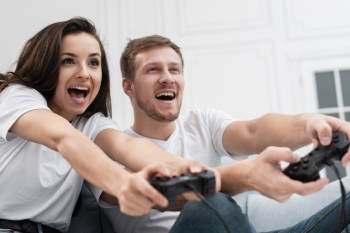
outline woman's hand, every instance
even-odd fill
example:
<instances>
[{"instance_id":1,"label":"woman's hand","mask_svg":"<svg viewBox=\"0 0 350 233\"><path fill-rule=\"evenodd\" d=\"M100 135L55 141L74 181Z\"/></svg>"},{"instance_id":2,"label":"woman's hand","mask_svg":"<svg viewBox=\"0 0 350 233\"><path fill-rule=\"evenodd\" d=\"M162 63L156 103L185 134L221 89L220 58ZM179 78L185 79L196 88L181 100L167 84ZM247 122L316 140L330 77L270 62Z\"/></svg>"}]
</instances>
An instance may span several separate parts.
<instances>
[{"instance_id":1,"label":"woman's hand","mask_svg":"<svg viewBox=\"0 0 350 233\"><path fill-rule=\"evenodd\" d=\"M127 173L123 178L118 189L116 193L120 207L121 212L133 216L137 216L142 215L148 213L153 206L157 205L164 208L168 205L168 201L166 197L165 197L149 184L148 180L155 175L158 174L165 177L170 177L170 172L166 167L164 163L150 164L140 171L136 173Z\"/></svg>"}]
</instances>

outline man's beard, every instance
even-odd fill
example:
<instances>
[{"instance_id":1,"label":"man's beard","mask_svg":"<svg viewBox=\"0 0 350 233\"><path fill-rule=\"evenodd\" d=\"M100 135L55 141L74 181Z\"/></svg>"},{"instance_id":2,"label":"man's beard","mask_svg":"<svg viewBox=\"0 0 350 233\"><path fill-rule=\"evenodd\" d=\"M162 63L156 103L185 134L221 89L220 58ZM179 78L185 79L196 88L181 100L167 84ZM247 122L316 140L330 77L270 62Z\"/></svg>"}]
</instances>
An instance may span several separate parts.
<instances>
[{"instance_id":1,"label":"man's beard","mask_svg":"<svg viewBox=\"0 0 350 233\"><path fill-rule=\"evenodd\" d=\"M159 122L171 122L177 119L179 115L179 111L181 107L181 101L178 107L179 110L174 114L164 114L157 112L155 108L153 108L149 105L147 103L143 102L136 97L136 102L139 108L143 110L146 114L146 115L155 120Z\"/></svg>"}]
</instances>

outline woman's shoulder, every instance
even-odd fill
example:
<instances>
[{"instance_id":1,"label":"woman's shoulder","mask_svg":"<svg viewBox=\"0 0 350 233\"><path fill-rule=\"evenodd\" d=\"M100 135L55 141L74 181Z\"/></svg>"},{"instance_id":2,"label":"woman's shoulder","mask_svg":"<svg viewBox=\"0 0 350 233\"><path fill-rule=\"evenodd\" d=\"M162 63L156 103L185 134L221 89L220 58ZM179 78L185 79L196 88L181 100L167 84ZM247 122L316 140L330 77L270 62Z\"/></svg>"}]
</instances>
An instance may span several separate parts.
<instances>
[{"instance_id":1,"label":"woman's shoulder","mask_svg":"<svg viewBox=\"0 0 350 233\"><path fill-rule=\"evenodd\" d=\"M38 103L38 104L47 106L47 104L46 100L43 95L36 90L36 89L32 88L19 84L11 84L5 88L0 94L0 99L1 103L3 101L15 104L26 103L26 104L31 103Z\"/></svg>"},{"instance_id":2,"label":"woman's shoulder","mask_svg":"<svg viewBox=\"0 0 350 233\"><path fill-rule=\"evenodd\" d=\"M27 86L20 84L9 84L6 88L5 87L1 93L7 93L18 94L19 92L23 93L25 92L30 93L34 93L41 94L38 91L33 88L31 88Z\"/></svg>"}]
</instances>

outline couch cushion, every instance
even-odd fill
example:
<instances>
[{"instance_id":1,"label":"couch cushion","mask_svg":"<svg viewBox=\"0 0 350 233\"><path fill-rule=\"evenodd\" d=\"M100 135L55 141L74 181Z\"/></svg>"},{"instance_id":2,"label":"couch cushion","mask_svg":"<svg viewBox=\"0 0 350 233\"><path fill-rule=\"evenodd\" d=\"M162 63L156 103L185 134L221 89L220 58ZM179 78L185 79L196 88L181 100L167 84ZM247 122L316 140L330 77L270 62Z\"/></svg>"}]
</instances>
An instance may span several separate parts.
<instances>
[{"instance_id":1,"label":"couch cushion","mask_svg":"<svg viewBox=\"0 0 350 233\"><path fill-rule=\"evenodd\" d=\"M340 186L339 181L334 181L326 186L323 190L306 196L302 196L294 194L286 203L280 203L259 194L250 194L247 198L247 212L249 219L257 231L260 232L282 229L292 226L314 214L341 196ZM342 180L347 192L350 190L350 177L347 177L342 179Z\"/></svg>"}]
</instances>

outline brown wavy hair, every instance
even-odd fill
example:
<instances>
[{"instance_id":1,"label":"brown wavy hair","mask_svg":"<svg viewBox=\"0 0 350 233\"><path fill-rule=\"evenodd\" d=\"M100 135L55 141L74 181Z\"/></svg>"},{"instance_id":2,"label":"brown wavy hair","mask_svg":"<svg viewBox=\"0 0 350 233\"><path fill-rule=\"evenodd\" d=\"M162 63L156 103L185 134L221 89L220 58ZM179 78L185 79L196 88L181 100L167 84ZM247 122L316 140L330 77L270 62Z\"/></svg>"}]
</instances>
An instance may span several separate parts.
<instances>
[{"instance_id":1,"label":"brown wavy hair","mask_svg":"<svg viewBox=\"0 0 350 233\"><path fill-rule=\"evenodd\" d=\"M171 48L179 55L181 62L182 67L184 67L184 62L180 48L168 38L158 35L153 35L131 40L129 41L124 50L121 57L120 62L122 77L128 79L132 81L134 80L137 67L137 63L136 58L137 54L142 51L156 47L167 46Z\"/></svg>"},{"instance_id":2,"label":"brown wavy hair","mask_svg":"<svg viewBox=\"0 0 350 233\"><path fill-rule=\"evenodd\" d=\"M69 34L77 34L83 32L90 34L98 41L101 52L101 58L102 78L100 90L94 100L82 115L88 117L97 112L101 112L106 116L112 116L110 89L110 80L108 64L105 51L102 43L96 31L94 24L85 18L80 17L76 17L69 20L51 24L40 31L30 39L25 44L16 63L17 63L15 71L4 74L0 74L0 92L10 84L14 83L23 85L35 89L43 95L48 103L53 97L57 86L59 74L60 56L63 37Z\"/></svg>"}]
</instances>

